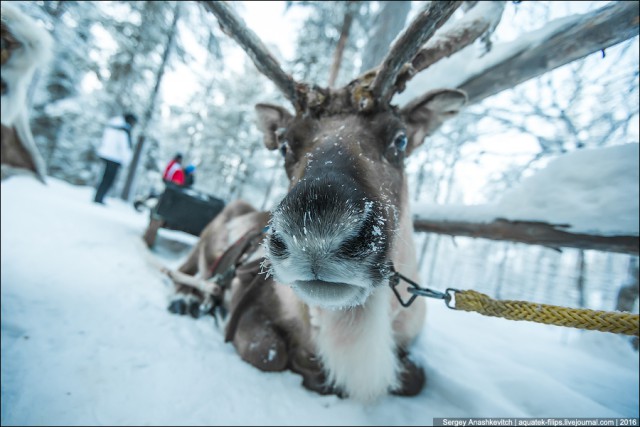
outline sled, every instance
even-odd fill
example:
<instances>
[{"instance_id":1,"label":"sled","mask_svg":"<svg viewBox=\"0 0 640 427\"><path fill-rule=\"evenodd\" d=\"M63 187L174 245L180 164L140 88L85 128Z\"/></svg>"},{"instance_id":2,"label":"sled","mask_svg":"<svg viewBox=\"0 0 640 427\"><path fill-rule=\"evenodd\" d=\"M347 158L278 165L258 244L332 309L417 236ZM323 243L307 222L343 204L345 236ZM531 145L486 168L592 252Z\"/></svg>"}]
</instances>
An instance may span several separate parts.
<instances>
[{"instance_id":1,"label":"sled","mask_svg":"<svg viewBox=\"0 0 640 427\"><path fill-rule=\"evenodd\" d=\"M144 234L143 238L150 249L154 246L157 234L160 228L182 231L198 237L208 223L216 217L225 206L224 201L205 193L190 188L186 188L170 183L166 183L165 191L160 196L157 204L151 209L149 224Z\"/></svg>"}]
</instances>

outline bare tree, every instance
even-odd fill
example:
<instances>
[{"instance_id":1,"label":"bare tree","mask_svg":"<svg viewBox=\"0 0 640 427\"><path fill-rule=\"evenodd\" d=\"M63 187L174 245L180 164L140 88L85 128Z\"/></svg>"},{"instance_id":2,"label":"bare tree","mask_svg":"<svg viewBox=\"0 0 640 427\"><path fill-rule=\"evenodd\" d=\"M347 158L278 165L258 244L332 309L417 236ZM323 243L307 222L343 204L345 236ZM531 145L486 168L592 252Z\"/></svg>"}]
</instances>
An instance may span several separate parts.
<instances>
[{"instance_id":1,"label":"bare tree","mask_svg":"<svg viewBox=\"0 0 640 427\"><path fill-rule=\"evenodd\" d=\"M161 61L155 76L155 81L148 104L145 109L141 127L135 148L134 153L128 172L121 196L123 200L128 201L132 193L137 171L137 168L141 158L146 137L146 131L151 121L153 114L157 107L156 102L159 90L167 65L170 53L172 49L176 35L177 24L180 17L180 2L177 2L174 9L172 23L167 35L167 39L164 48Z\"/></svg>"},{"instance_id":2,"label":"bare tree","mask_svg":"<svg viewBox=\"0 0 640 427\"><path fill-rule=\"evenodd\" d=\"M394 39L404 26L411 7L411 1L381 1L380 7L371 24L372 30L365 45L363 57L359 73L363 73L379 64Z\"/></svg>"},{"instance_id":3,"label":"bare tree","mask_svg":"<svg viewBox=\"0 0 640 427\"><path fill-rule=\"evenodd\" d=\"M347 41L356 10L356 6L360 3L356 1L349 1L348 3L338 41L334 54L328 83L328 87L332 87L334 86L340 69Z\"/></svg>"}]
</instances>

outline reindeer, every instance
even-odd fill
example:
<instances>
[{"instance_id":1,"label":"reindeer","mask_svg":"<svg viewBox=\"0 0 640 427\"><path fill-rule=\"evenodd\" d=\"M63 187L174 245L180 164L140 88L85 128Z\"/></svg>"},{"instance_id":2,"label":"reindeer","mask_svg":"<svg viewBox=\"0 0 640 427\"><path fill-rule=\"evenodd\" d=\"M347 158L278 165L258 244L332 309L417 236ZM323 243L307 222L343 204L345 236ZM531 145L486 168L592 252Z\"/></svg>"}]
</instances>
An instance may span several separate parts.
<instances>
[{"instance_id":1,"label":"reindeer","mask_svg":"<svg viewBox=\"0 0 640 427\"><path fill-rule=\"evenodd\" d=\"M288 194L271 213L227 214L226 210L204 230L197 247L179 270L204 277L213 260L240 235L269 223L261 251L239 269L223 302L230 313L225 332L243 359L266 372L290 369L303 375L305 386L321 393L335 393L368 403L389 392L405 396L419 393L425 382L424 370L408 358L410 346L425 324L425 301L418 299L408 309L401 306L388 284L395 270L417 282L418 278L406 176L403 169L405 158L418 148L445 120L456 115L466 101L466 95L458 90L432 90L401 109L390 104L393 94L401 90L398 82L407 80L413 71L405 64L454 11L460 2L431 2L400 37L381 66L339 89L322 88L297 82L285 74L257 38L223 2L203 2L217 16L224 31L233 36L249 53L259 69L274 81L294 107L295 113L277 105L257 104L256 110L266 149L281 151L290 183ZM179 298L203 298L198 292L179 286ZM259 269L261 255L267 258L268 279Z\"/></svg>"},{"instance_id":2,"label":"reindeer","mask_svg":"<svg viewBox=\"0 0 640 427\"><path fill-rule=\"evenodd\" d=\"M27 92L36 69L48 61L51 54L52 40L48 32L37 25L35 21L7 2L3 2L1 8L1 25L0 29L1 47L1 148L2 179L19 171L14 168L32 171L44 183L45 166L33 139L28 122Z\"/></svg>"}]
</instances>

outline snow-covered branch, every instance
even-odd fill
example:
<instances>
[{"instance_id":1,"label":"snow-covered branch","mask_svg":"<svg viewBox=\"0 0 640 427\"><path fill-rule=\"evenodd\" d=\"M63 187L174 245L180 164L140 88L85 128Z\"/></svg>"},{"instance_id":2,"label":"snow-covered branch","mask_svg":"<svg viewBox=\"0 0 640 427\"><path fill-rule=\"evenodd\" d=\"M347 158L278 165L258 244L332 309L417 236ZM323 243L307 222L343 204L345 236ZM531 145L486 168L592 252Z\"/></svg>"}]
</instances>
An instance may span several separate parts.
<instances>
[{"instance_id":1,"label":"snow-covered branch","mask_svg":"<svg viewBox=\"0 0 640 427\"><path fill-rule=\"evenodd\" d=\"M564 230L567 226L541 222L525 221L511 221L504 219L498 219L489 223L481 223L454 221L431 220L417 217L414 221L414 227L416 231L420 231L455 236L462 236L502 241L508 241L529 244L541 245L553 248L560 248L564 247L605 251L638 255L639 251L639 236L601 236L589 234L575 233Z\"/></svg>"},{"instance_id":2,"label":"snow-covered branch","mask_svg":"<svg viewBox=\"0 0 640 427\"><path fill-rule=\"evenodd\" d=\"M638 200L639 189L638 176L639 144L625 144L603 148L578 150L554 159L546 167L508 191L496 202L483 205L445 205L423 204L414 206L414 225L416 230L456 236L476 237L543 245L553 247L568 247L634 254L638 254L639 230L638 219L640 214Z\"/></svg>"},{"instance_id":3,"label":"snow-covered branch","mask_svg":"<svg viewBox=\"0 0 640 427\"><path fill-rule=\"evenodd\" d=\"M501 1L487 1L475 6L461 19L446 29L444 28L425 44L415 56L411 62L412 68L405 69L399 74L395 84L399 92L403 90L407 82L414 75L426 69L437 62L458 52L471 44L490 30L494 28L500 20L505 4Z\"/></svg>"},{"instance_id":4,"label":"snow-covered branch","mask_svg":"<svg viewBox=\"0 0 640 427\"><path fill-rule=\"evenodd\" d=\"M470 104L476 103L490 96L537 76L638 35L639 2L620 1L608 5L589 13L577 15L553 21L542 29L523 36L518 40L500 49L495 49L483 59L486 66L464 80L457 86L468 93Z\"/></svg>"},{"instance_id":5,"label":"snow-covered branch","mask_svg":"<svg viewBox=\"0 0 640 427\"><path fill-rule=\"evenodd\" d=\"M639 3L619 1L609 4L594 11L583 14L578 14L554 20L537 30L525 34L512 42L501 44L494 44L490 52L479 58L476 47L472 45L432 65L428 69L414 77L407 85L407 90L393 100L400 105L408 103L413 97L432 89L444 87L458 88L467 92L469 99L468 106L477 103L488 97L564 65L617 44L638 35Z\"/></svg>"}]
</instances>

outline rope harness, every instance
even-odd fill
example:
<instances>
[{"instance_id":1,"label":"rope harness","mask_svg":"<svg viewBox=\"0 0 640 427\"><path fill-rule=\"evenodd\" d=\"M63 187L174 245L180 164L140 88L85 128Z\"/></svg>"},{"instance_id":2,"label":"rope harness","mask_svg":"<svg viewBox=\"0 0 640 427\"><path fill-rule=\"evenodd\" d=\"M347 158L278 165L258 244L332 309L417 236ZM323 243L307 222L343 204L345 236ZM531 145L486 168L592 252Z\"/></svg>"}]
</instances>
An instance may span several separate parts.
<instances>
[{"instance_id":1,"label":"rope harness","mask_svg":"<svg viewBox=\"0 0 640 427\"><path fill-rule=\"evenodd\" d=\"M523 301L503 300L495 300L484 294L471 290L461 290L449 288L444 292L439 292L428 288L424 288L394 270L389 284L401 305L405 307L409 307L418 296L443 299L448 307L455 310L475 312L487 316L504 318L509 320L528 321L559 326L629 335L638 337L640 329L639 315L625 312L611 312L595 310L571 308ZM403 301L396 288L399 284L401 279L411 286L407 289L412 295L408 301Z\"/></svg>"}]
</instances>

